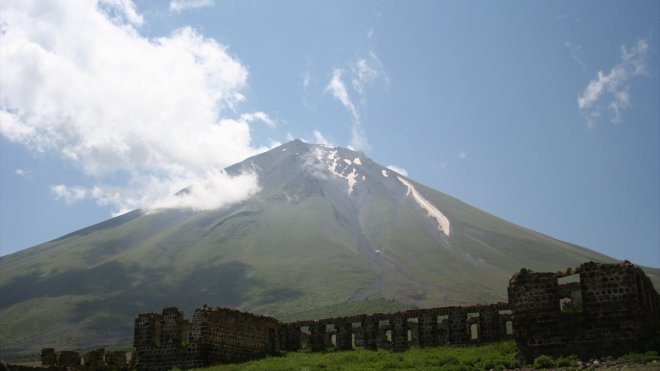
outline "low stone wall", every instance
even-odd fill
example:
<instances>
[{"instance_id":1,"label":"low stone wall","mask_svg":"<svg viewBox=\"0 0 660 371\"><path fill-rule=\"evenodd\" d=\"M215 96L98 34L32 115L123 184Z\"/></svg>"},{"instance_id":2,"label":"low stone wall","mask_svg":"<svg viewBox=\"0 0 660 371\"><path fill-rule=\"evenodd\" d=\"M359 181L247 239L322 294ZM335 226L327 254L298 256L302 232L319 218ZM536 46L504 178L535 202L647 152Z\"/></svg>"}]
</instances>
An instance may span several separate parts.
<instances>
[{"instance_id":1,"label":"low stone wall","mask_svg":"<svg viewBox=\"0 0 660 371\"><path fill-rule=\"evenodd\" d=\"M89 351L81 357L79 352L71 351L63 351L57 352L52 348L43 348L40 355L41 361L41 366L25 366L11 365L10 370L41 370L60 371L73 370L96 371L112 371L130 370L134 366L129 362L125 351L113 351L107 352L102 348Z\"/></svg>"},{"instance_id":2,"label":"low stone wall","mask_svg":"<svg viewBox=\"0 0 660 371\"><path fill-rule=\"evenodd\" d=\"M519 356L529 362L542 354L557 356L575 354L584 359L606 356L616 356L635 351L646 351L659 343L658 334L660 327L660 298L649 279L640 268L626 262L619 264L601 264L590 262L565 272L553 273L537 273L524 269L511 278L508 289L509 302L512 310L515 338Z\"/></svg>"}]
</instances>

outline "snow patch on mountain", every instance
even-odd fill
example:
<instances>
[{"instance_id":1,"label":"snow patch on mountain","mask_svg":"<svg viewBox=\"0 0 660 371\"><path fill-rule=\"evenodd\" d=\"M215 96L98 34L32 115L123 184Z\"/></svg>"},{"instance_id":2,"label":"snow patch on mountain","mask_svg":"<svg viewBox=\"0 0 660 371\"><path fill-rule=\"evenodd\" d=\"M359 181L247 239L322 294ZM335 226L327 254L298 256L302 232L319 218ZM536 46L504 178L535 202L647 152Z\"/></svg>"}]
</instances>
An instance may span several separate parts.
<instances>
[{"instance_id":1,"label":"snow patch on mountain","mask_svg":"<svg viewBox=\"0 0 660 371\"><path fill-rule=\"evenodd\" d=\"M313 153L306 160L304 165L312 174L324 179L326 178L323 174L319 174L318 170L322 167L324 167L332 174L346 180L347 182L347 192L349 195L353 193L354 188L357 183L359 175L360 175L355 167L350 165L361 163L358 157L353 161L341 158L338 154L338 150L318 146ZM361 177L363 181L367 179L363 174ZM313 157L316 161L314 165L311 162ZM349 173L349 168L351 169Z\"/></svg>"},{"instance_id":2,"label":"snow patch on mountain","mask_svg":"<svg viewBox=\"0 0 660 371\"><path fill-rule=\"evenodd\" d=\"M355 167L354 166L352 172L347 175L346 177L348 185L348 194L350 195L353 191L354 186L357 182L356 178L358 175L357 171Z\"/></svg>"},{"instance_id":3,"label":"snow patch on mountain","mask_svg":"<svg viewBox=\"0 0 660 371\"><path fill-rule=\"evenodd\" d=\"M381 172L382 172L382 174L384 177L388 177L388 175L387 171L383 169Z\"/></svg>"},{"instance_id":4,"label":"snow patch on mountain","mask_svg":"<svg viewBox=\"0 0 660 371\"><path fill-rule=\"evenodd\" d=\"M358 157L356 157L353 161L353 163L358 165L362 165L361 159Z\"/></svg>"},{"instance_id":5,"label":"snow patch on mountain","mask_svg":"<svg viewBox=\"0 0 660 371\"><path fill-rule=\"evenodd\" d=\"M415 189L413 185L401 177L397 177L400 182L404 184L407 188L406 196L411 195L420 207L427 211L429 217L436 220L438 224L438 229L446 235L449 236L450 234L450 223L448 218L439 210L432 204L427 200Z\"/></svg>"}]
</instances>

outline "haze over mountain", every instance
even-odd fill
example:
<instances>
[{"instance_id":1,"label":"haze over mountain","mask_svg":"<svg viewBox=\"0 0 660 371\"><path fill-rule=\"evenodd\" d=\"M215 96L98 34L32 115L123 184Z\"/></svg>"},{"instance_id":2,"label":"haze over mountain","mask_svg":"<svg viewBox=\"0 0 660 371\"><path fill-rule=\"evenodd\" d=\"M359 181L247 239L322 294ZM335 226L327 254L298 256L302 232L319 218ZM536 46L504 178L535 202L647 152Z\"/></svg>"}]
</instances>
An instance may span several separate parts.
<instances>
[{"instance_id":1,"label":"haze over mountain","mask_svg":"<svg viewBox=\"0 0 660 371\"><path fill-rule=\"evenodd\" d=\"M30 353L46 345L58 348L76 348L130 341L134 315L175 305L190 315L193 309L204 304L235 307L285 320L368 311L390 311L408 307L429 307L506 301L506 286L511 274L524 267L539 271L555 271L590 261L615 262L605 255L531 231L481 211L447 195L424 186L367 158L363 153L295 140L225 169L229 175L256 173L260 190L248 199L216 210L165 209L157 210L136 210L32 248L0 258L0 345L6 354ZM660 270L649 267L646 271L658 288ZM186 199L195 188L181 190L175 197Z\"/></svg>"}]
</instances>

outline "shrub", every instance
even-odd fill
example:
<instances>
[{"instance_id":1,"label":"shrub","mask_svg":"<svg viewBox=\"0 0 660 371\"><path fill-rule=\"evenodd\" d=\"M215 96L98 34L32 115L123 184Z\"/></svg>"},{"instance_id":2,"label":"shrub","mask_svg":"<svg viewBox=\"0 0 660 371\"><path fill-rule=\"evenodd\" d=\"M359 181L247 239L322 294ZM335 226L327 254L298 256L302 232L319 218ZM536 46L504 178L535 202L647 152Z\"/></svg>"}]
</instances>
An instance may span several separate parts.
<instances>
[{"instance_id":1,"label":"shrub","mask_svg":"<svg viewBox=\"0 0 660 371\"><path fill-rule=\"evenodd\" d=\"M633 363L645 363L660 359L657 355L658 353L655 351L647 351L647 352L643 354L639 353L629 353L620 358L622 358L627 361Z\"/></svg>"},{"instance_id":2,"label":"shrub","mask_svg":"<svg viewBox=\"0 0 660 371\"><path fill-rule=\"evenodd\" d=\"M567 357L562 357L556 360L556 367L577 367L578 365L578 357L575 355L571 355Z\"/></svg>"},{"instance_id":3,"label":"shrub","mask_svg":"<svg viewBox=\"0 0 660 371\"><path fill-rule=\"evenodd\" d=\"M551 368L555 367L555 363L553 359L550 357L546 355L541 355L535 359L533 363L534 368L537 369L542 369Z\"/></svg>"}]
</instances>

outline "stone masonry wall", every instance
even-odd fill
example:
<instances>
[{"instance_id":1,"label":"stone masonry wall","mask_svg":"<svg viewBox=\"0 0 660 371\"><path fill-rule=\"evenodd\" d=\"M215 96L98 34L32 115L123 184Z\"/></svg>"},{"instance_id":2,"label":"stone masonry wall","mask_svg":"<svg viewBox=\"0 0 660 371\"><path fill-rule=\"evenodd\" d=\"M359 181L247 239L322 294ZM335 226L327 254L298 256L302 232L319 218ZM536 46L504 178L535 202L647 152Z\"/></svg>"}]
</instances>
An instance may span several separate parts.
<instances>
[{"instance_id":1,"label":"stone masonry wall","mask_svg":"<svg viewBox=\"0 0 660 371\"><path fill-rule=\"evenodd\" d=\"M507 303L462 307L448 307L425 309L418 309L394 313L381 313L306 321L301 321L289 324L300 331L304 329L310 332L308 348L313 351L322 351L330 346L343 350L361 347L374 350L379 348L403 351L414 345L424 347L448 344L474 344L498 341L513 338L511 312ZM325 342L326 335L330 335L335 341L330 344ZM292 349L297 347L284 344ZM328 327L335 329L328 332Z\"/></svg>"},{"instance_id":2,"label":"stone masonry wall","mask_svg":"<svg viewBox=\"0 0 660 371\"><path fill-rule=\"evenodd\" d=\"M402 351L412 346L434 346L442 344L469 344L496 341L513 337L507 329L511 328L511 315L507 304L499 303L494 305L421 309L388 314L382 313L287 323L281 323L274 319L225 308L214 308L205 306L195 311L192 322L185 320L182 312L173 307L164 309L162 314L146 313L138 315L135 321L134 341L136 366L137 370L160 371L176 367L183 369L249 360L277 354L281 351L295 351L303 349L303 345L313 351L319 351L332 347L341 350L348 350L358 347L373 349L381 348ZM441 320L444 315L449 321Z\"/></svg>"},{"instance_id":3,"label":"stone masonry wall","mask_svg":"<svg viewBox=\"0 0 660 371\"><path fill-rule=\"evenodd\" d=\"M103 348L91 350L86 353L81 357L79 353L74 351L63 351L57 352L52 348L43 348L41 351L41 367L32 367L32 369L39 370L61 371L72 370L95 371L119 371L132 369L133 365L129 362L125 351L107 351ZM10 369L13 369L17 366L13 365Z\"/></svg>"},{"instance_id":4,"label":"stone masonry wall","mask_svg":"<svg viewBox=\"0 0 660 371\"><path fill-rule=\"evenodd\" d=\"M173 307L164 309L162 314L146 313L138 315L135 321L134 343L137 369L154 371L167 370L175 367L183 369L206 366L214 364L237 362L259 358L276 353L280 348L278 340L281 336L278 331L283 328L279 322L273 318L254 315L230 309L204 306L195 311L192 322L185 320L181 311Z\"/></svg>"},{"instance_id":5,"label":"stone masonry wall","mask_svg":"<svg viewBox=\"0 0 660 371\"><path fill-rule=\"evenodd\" d=\"M619 264L601 264L589 262L577 268L558 273L537 273L524 269L510 279L508 291L509 301L513 314L513 324L518 353L521 358L530 361L542 354L557 356L575 354L584 359L605 356L615 356L634 351L645 351L657 341L660 328L660 298L649 279L640 268L626 262ZM580 281L560 284L559 279L571 278Z\"/></svg>"}]
</instances>

